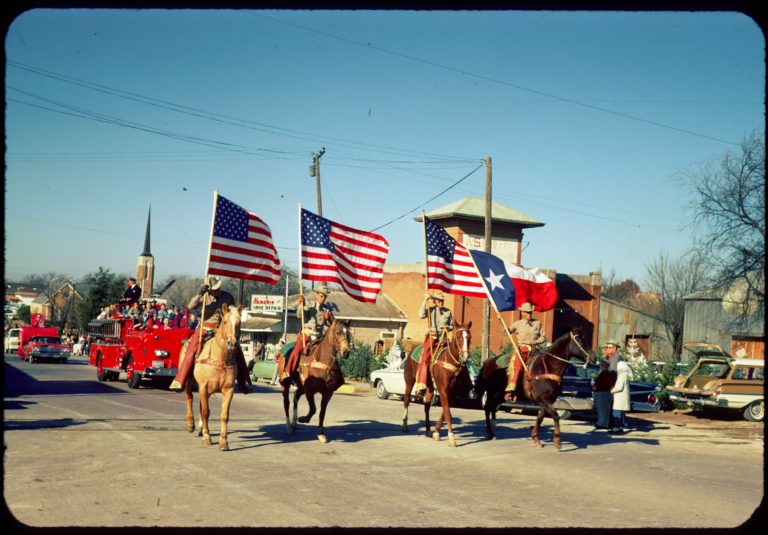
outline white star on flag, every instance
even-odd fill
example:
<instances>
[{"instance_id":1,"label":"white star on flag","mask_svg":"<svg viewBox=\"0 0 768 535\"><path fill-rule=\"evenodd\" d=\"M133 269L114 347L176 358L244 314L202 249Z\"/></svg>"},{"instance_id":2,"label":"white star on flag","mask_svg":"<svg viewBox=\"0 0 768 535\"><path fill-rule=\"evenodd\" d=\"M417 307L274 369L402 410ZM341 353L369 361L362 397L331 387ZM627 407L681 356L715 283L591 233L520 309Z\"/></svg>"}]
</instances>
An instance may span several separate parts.
<instances>
[{"instance_id":1,"label":"white star on flag","mask_svg":"<svg viewBox=\"0 0 768 535\"><path fill-rule=\"evenodd\" d=\"M489 276L485 278L491 285L490 290L492 291L496 288L504 289L503 285L500 282L504 275L503 274L495 275L492 269L489 269Z\"/></svg>"}]
</instances>

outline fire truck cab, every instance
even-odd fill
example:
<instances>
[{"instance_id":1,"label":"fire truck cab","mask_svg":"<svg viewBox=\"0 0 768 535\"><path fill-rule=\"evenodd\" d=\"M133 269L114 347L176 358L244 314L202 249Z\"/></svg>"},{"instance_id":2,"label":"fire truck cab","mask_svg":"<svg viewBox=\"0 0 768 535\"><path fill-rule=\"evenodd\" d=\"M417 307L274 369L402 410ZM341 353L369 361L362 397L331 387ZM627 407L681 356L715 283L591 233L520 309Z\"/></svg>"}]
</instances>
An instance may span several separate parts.
<instances>
[{"instance_id":1,"label":"fire truck cab","mask_svg":"<svg viewBox=\"0 0 768 535\"><path fill-rule=\"evenodd\" d=\"M90 365L96 366L98 382L119 380L120 372L125 371L128 388L137 388L144 378L151 379L165 388L169 386L177 372L180 353L183 345L194 331L183 328L165 330L159 329L144 329L134 324L131 318L94 320L88 324L88 333L92 340L88 356Z\"/></svg>"}]
</instances>

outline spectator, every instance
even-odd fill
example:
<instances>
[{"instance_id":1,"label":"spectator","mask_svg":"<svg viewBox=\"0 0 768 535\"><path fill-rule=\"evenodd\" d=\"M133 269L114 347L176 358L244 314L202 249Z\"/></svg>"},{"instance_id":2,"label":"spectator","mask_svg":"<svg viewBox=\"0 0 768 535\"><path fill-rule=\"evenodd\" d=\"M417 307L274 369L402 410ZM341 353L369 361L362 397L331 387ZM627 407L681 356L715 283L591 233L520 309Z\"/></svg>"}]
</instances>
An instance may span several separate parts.
<instances>
[{"instance_id":1,"label":"spectator","mask_svg":"<svg viewBox=\"0 0 768 535\"><path fill-rule=\"evenodd\" d=\"M167 315L162 321L162 329L165 330L169 330L174 328L175 327L171 324L171 320Z\"/></svg>"},{"instance_id":2,"label":"spectator","mask_svg":"<svg viewBox=\"0 0 768 535\"><path fill-rule=\"evenodd\" d=\"M632 378L632 373L626 362L619 361L617 365L617 377L615 385L610 391L613 395L613 420L610 433L620 434L624 433L625 421L625 413L630 410L629 380Z\"/></svg>"},{"instance_id":3,"label":"spectator","mask_svg":"<svg viewBox=\"0 0 768 535\"><path fill-rule=\"evenodd\" d=\"M600 362L600 371L594 380L593 389L593 396L594 404L597 414L597 419L594 430L606 430L610 429L611 420L612 400L611 390L616 382L616 372L610 371L608 361L604 360Z\"/></svg>"}]
</instances>

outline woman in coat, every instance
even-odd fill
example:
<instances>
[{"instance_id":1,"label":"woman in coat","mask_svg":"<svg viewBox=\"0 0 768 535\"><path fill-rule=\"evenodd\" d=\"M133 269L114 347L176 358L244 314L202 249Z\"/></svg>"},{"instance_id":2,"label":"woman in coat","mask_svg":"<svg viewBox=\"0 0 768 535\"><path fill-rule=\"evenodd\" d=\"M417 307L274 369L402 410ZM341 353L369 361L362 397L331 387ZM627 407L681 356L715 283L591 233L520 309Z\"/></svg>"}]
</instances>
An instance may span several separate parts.
<instances>
[{"instance_id":1,"label":"woman in coat","mask_svg":"<svg viewBox=\"0 0 768 535\"><path fill-rule=\"evenodd\" d=\"M625 420L625 413L630 410L630 401L629 382L632 376L632 372L626 362L620 360L617 365L617 377L616 382L611 391L613 395L613 425L611 432L620 434L624 432Z\"/></svg>"}]
</instances>

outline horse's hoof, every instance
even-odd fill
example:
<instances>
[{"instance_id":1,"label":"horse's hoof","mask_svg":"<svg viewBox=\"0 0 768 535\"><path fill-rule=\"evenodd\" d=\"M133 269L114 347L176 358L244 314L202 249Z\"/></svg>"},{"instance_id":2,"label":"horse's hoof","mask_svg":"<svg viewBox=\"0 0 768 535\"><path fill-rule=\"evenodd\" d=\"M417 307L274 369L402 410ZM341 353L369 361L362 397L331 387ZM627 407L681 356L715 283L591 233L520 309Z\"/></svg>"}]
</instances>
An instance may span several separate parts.
<instances>
[{"instance_id":1,"label":"horse's hoof","mask_svg":"<svg viewBox=\"0 0 768 535\"><path fill-rule=\"evenodd\" d=\"M209 438L204 438L202 441L203 445L207 446L211 446L212 444L211 439Z\"/></svg>"},{"instance_id":2,"label":"horse's hoof","mask_svg":"<svg viewBox=\"0 0 768 535\"><path fill-rule=\"evenodd\" d=\"M436 441L440 441L440 436L439 432L433 432L432 434L432 438Z\"/></svg>"},{"instance_id":3,"label":"horse's hoof","mask_svg":"<svg viewBox=\"0 0 768 535\"><path fill-rule=\"evenodd\" d=\"M449 439L448 441L448 445L451 447L457 447L457 443L455 439Z\"/></svg>"},{"instance_id":4,"label":"horse's hoof","mask_svg":"<svg viewBox=\"0 0 768 535\"><path fill-rule=\"evenodd\" d=\"M194 425L187 425L186 428L186 432L190 433L194 433L195 431Z\"/></svg>"},{"instance_id":5,"label":"horse's hoof","mask_svg":"<svg viewBox=\"0 0 768 535\"><path fill-rule=\"evenodd\" d=\"M309 418L308 418L304 416L298 418L298 422L301 423L305 424L309 422Z\"/></svg>"},{"instance_id":6,"label":"horse's hoof","mask_svg":"<svg viewBox=\"0 0 768 535\"><path fill-rule=\"evenodd\" d=\"M292 435L294 431L294 428L291 426L286 426L285 432L289 435Z\"/></svg>"},{"instance_id":7,"label":"horse's hoof","mask_svg":"<svg viewBox=\"0 0 768 535\"><path fill-rule=\"evenodd\" d=\"M228 445L228 443L220 443L218 447L219 450L222 451L230 451L230 449Z\"/></svg>"},{"instance_id":8,"label":"horse's hoof","mask_svg":"<svg viewBox=\"0 0 768 535\"><path fill-rule=\"evenodd\" d=\"M327 439L325 435L318 435L317 437L320 442L323 443L327 443Z\"/></svg>"},{"instance_id":9,"label":"horse's hoof","mask_svg":"<svg viewBox=\"0 0 768 535\"><path fill-rule=\"evenodd\" d=\"M496 440L496 436L492 434L490 434L486 436L487 441L488 440Z\"/></svg>"},{"instance_id":10,"label":"horse's hoof","mask_svg":"<svg viewBox=\"0 0 768 535\"><path fill-rule=\"evenodd\" d=\"M542 448L540 441L536 440L534 440L533 443L533 447L538 449Z\"/></svg>"},{"instance_id":11,"label":"horse's hoof","mask_svg":"<svg viewBox=\"0 0 768 535\"><path fill-rule=\"evenodd\" d=\"M408 427L405 425L401 427L401 431L404 433L408 433L409 431Z\"/></svg>"}]
</instances>

